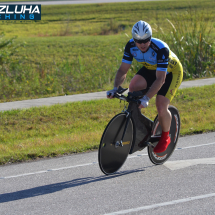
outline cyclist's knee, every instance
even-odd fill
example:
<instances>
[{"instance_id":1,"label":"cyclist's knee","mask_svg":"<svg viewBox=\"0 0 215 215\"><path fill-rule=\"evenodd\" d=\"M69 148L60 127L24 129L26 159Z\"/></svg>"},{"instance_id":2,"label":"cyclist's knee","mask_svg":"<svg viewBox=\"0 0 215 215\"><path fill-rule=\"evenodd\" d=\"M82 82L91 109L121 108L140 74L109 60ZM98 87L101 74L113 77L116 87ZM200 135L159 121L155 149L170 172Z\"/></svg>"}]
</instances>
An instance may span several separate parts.
<instances>
[{"instance_id":1,"label":"cyclist's knee","mask_svg":"<svg viewBox=\"0 0 215 215\"><path fill-rule=\"evenodd\" d=\"M166 115L167 111L168 113L168 108L170 101L169 103L169 99L163 96L157 96L156 101L156 103L157 111L160 116L165 115Z\"/></svg>"},{"instance_id":2,"label":"cyclist's knee","mask_svg":"<svg viewBox=\"0 0 215 215\"><path fill-rule=\"evenodd\" d=\"M162 116L166 114L167 110L167 108L162 106L163 105L157 105L157 109L158 115L162 117Z\"/></svg>"},{"instance_id":3,"label":"cyclist's knee","mask_svg":"<svg viewBox=\"0 0 215 215\"><path fill-rule=\"evenodd\" d=\"M145 89L146 89L147 85L146 81L143 77L139 75L135 75L131 81L129 87L129 92L139 91Z\"/></svg>"},{"instance_id":4,"label":"cyclist's knee","mask_svg":"<svg viewBox=\"0 0 215 215\"><path fill-rule=\"evenodd\" d=\"M135 83L133 82L132 81L129 85L129 92L132 92L136 91L135 87Z\"/></svg>"}]
</instances>

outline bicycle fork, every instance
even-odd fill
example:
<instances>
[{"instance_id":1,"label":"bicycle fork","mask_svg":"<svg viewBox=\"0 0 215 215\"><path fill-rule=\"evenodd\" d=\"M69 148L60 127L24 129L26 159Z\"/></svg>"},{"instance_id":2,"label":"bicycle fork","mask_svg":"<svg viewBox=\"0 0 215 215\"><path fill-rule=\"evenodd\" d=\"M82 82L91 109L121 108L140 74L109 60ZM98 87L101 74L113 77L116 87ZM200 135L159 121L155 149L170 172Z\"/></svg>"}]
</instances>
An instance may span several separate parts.
<instances>
[{"instance_id":1,"label":"bicycle fork","mask_svg":"<svg viewBox=\"0 0 215 215\"><path fill-rule=\"evenodd\" d=\"M118 146L122 147L123 145L123 141L127 128L129 121L131 117L131 113L127 111L124 112L127 113L126 118L126 122L125 126L121 140L116 142L115 144L115 148L120 147Z\"/></svg>"}]
</instances>

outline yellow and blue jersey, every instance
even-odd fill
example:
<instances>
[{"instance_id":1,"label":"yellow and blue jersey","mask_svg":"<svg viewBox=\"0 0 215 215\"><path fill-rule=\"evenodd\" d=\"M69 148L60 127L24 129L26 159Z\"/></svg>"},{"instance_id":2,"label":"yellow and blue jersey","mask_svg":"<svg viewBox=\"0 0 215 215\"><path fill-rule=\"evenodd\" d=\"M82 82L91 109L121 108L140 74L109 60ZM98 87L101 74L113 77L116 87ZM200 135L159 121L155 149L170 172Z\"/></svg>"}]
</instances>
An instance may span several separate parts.
<instances>
[{"instance_id":1,"label":"yellow and blue jersey","mask_svg":"<svg viewBox=\"0 0 215 215\"><path fill-rule=\"evenodd\" d=\"M179 60L175 54L171 51L168 45L164 42L156 38L151 38L151 43L148 50L144 53L136 46L134 40L132 39L129 40L125 47L124 54L122 61L123 62L128 64L132 64L133 58L135 59L149 70L156 70L163 71L167 73L169 73L176 70L174 70L174 69Z\"/></svg>"}]
</instances>

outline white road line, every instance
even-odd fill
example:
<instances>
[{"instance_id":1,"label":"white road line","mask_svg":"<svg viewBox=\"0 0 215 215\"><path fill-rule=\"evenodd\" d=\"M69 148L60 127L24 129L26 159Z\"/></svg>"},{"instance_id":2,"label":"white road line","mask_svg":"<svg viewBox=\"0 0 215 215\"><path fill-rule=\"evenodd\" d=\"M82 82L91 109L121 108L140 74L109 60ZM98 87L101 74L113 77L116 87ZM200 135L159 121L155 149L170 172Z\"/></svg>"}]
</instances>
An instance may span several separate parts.
<instances>
[{"instance_id":1,"label":"white road line","mask_svg":"<svg viewBox=\"0 0 215 215\"><path fill-rule=\"evenodd\" d=\"M195 159L184 160L168 161L165 163L164 162L164 166L165 166L171 170L176 170L192 166L200 164L215 164L215 157L211 158L207 158Z\"/></svg>"},{"instance_id":2,"label":"white road line","mask_svg":"<svg viewBox=\"0 0 215 215\"><path fill-rule=\"evenodd\" d=\"M12 176L0 177L0 179L6 179L20 177L25 176L38 174L45 173L49 172L54 171L64 170L74 168L86 166L97 164L99 162L92 162L94 163L89 163L77 165L73 166L63 167L55 169L52 169L40 171L30 173L26 173Z\"/></svg>"},{"instance_id":3,"label":"white road line","mask_svg":"<svg viewBox=\"0 0 215 215\"><path fill-rule=\"evenodd\" d=\"M114 212L106 214L104 215L112 215L125 214L129 213L136 212L144 210L152 209L160 207L164 207L165 206L178 204L187 202L196 200L208 198L213 197L215 197L215 193L211 193L209 194L203 195L191 197L177 200L174 200L169 202L165 202L157 204L150 205L136 208Z\"/></svg>"},{"instance_id":4,"label":"white road line","mask_svg":"<svg viewBox=\"0 0 215 215\"><path fill-rule=\"evenodd\" d=\"M26 173L17 175L10 176L0 177L0 181L2 179L7 179L21 177L31 175L46 173L53 171L58 171L68 169L74 168L83 167L91 165L98 164L98 162L93 162L91 163L81 164L79 165L64 167L53 169L39 171L30 173ZM187 149L192 148L204 146L211 145L215 144L215 142L213 143L211 143L199 145L187 147L179 148L175 149L178 150ZM129 154L128 159L133 158L135 158L143 156L147 156L149 154L138 154L136 155L130 155Z\"/></svg>"},{"instance_id":5,"label":"white road line","mask_svg":"<svg viewBox=\"0 0 215 215\"><path fill-rule=\"evenodd\" d=\"M204 146L211 145L215 144L215 142L212 143L202 144L201 145L191 146L180 148L175 149L178 150L179 150L193 148L200 147Z\"/></svg>"}]
</instances>

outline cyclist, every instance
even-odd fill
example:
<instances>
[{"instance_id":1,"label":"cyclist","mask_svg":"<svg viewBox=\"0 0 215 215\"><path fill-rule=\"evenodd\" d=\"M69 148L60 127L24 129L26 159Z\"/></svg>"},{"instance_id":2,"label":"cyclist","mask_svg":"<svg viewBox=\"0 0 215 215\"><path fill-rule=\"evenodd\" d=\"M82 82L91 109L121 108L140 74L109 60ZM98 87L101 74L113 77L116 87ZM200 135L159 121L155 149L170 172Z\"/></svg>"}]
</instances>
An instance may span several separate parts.
<instances>
[{"instance_id":1,"label":"cyclist","mask_svg":"<svg viewBox=\"0 0 215 215\"><path fill-rule=\"evenodd\" d=\"M107 92L107 98L111 99L118 88L123 82L134 58L140 63L144 65L136 74L131 81L129 87L129 92L139 91L145 89L149 89L144 97L140 99L141 103L139 108L146 108L148 105L151 98L157 94L156 99L156 104L159 122L162 129L162 135L157 145L154 149L154 153L161 153L166 150L171 141L169 135L171 120L171 114L168 107L183 79L183 69L179 60L166 43L156 38L152 38L152 31L151 26L146 22L141 20L134 24L132 31L132 39L129 40L125 47L123 59L115 77L114 88Z\"/></svg>"}]
</instances>

